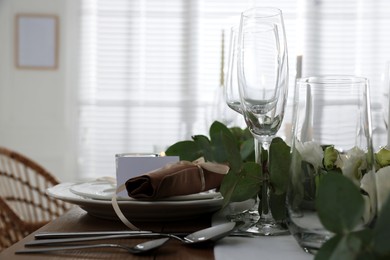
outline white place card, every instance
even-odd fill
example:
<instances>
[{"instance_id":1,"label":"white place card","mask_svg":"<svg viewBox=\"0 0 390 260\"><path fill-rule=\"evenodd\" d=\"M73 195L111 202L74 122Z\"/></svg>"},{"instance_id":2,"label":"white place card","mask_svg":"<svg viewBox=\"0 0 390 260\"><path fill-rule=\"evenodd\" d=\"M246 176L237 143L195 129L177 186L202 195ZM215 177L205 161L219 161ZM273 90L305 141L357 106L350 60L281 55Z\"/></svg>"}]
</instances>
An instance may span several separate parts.
<instances>
[{"instance_id":1,"label":"white place card","mask_svg":"<svg viewBox=\"0 0 390 260\"><path fill-rule=\"evenodd\" d=\"M179 161L179 156L164 156L160 157L155 154L120 154L116 156L116 171L117 187L118 187L125 183L129 179L146 173L160 168L170 163L175 163ZM126 190L125 190L117 194L120 197L128 197Z\"/></svg>"}]
</instances>

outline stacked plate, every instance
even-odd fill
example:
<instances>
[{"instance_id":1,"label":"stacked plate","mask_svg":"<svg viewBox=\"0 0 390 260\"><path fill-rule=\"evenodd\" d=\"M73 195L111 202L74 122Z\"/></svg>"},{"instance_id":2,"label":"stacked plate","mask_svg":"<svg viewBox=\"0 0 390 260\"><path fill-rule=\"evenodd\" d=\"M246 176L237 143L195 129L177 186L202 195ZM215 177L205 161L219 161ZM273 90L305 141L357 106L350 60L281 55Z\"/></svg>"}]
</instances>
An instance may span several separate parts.
<instances>
[{"instance_id":1,"label":"stacked plate","mask_svg":"<svg viewBox=\"0 0 390 260\"><path fill-rule=\"evenodd\" d=\"M214 212L222 208L223 198L219 192L211 191L195 194L172 197L161 200L148 201L146 200L136 200L129 197L118 197L118 203L124 215L131 221L163 221L185 219L195 218L201 215ZM107 180L96 180L76 183L62 183L48 189L47 194L51 197L65 201L79 206L90 214L100 218L111 219L118 219L112 206L111 199L115 193L117 185Z\"/></svg>"}]
</instances>

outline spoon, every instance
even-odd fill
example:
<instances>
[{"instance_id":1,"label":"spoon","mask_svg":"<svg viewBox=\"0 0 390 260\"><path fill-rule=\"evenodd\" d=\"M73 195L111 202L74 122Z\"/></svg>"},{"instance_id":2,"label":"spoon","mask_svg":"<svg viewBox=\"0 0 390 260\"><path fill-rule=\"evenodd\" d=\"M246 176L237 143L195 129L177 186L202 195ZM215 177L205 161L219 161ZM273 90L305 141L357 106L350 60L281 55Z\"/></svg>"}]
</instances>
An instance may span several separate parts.
<instances>
[{"instance_id":1,"label":"spoon","mask_svg":"<svg viewBox=\"0 0 390 260\"><path fill-rule=\"evenodd\" d=\"M236 226L237 222L229 222L227 223L221 224L204 229L195 232L188 235L183 238L182 238L175 236L171 236L169 237L175 238L187 244L191 244L202 243L209 241L215 242L216 241L228 235L233 231Z\"/></svg>"},{"instance_id":2,"label":"spoon","mask_svg":"<svg viewBox=\"0 0 390 260\"><path fill-rule=\"evenodd\" d=\"M186 236L182 238L173 234L161 233L138 233L126 234L103 236L95 236L71 238L49 239L42 239L31 241L26 243L25 246L30 246L47 245L63 243L78 242L82 242L87 241L108 239L127 238L135 238L158 237L167 237L176 239L184 243L189 244L195 244L209 242L211 241L214 242L228 235L233 231L236 226L236 222L229 222L227 223L221 224L197 231Z\"/></svg>"},{"instance_id":3,"label":"spoon","mask_svg":"<svg viewBox=\"0 0 390 260\"><path fill-rule=\"evenodd\" d=\"M162 246L165 243L170 239L168 238L162 238L153 240L138 244L132 247L120 244L115 244L111 243L105 244L81 245L56 247L36 248L32 249L27 249L19 250L14 253L18 254L42 253L49 252L67 250L87 249L100 248L117 248L125 250L133 254L139 254L144 253Z\"/></svg>"}]
</instances>

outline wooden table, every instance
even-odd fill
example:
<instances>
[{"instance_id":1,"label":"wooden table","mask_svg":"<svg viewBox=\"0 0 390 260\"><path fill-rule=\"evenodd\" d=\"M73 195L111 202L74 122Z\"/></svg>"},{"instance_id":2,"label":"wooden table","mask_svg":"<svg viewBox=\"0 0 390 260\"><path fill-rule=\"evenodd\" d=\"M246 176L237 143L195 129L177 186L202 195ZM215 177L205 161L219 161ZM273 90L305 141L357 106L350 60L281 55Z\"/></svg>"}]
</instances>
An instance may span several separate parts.
<instances>
[{"instance_id":1,"label":"wooden table","mask_svg":"<svg viewBox=\"0 0 390 260\"><path fill-rule=\"evenodd\" d=\"M214 259L213 247L192 247L183 244L178 241L171 239L162 247L146 255L133 255L119 249L96 249L74 250L57 252L42 254L15 254L15 251L24 248L24 244L29 241L34 240L34 233L42 231L94 231L117 230L125 230L128 228L119 221L115 221L102 219L91 216L77 206L62 216L46 225L32 234L10 247L4 250L0 254L0 259L8 260L9 259L104 259L153 259L158 260L191 259L201 259L203 260ZM133 223L144 230L151 230L157 232L190 232L210 226L211 215L195 219L181 222L165 222ZM135 239L121 239L103 240L108 242L121 243L130 245L139 243L148 240L142 239Z\"/></svg>"}]
</instances>

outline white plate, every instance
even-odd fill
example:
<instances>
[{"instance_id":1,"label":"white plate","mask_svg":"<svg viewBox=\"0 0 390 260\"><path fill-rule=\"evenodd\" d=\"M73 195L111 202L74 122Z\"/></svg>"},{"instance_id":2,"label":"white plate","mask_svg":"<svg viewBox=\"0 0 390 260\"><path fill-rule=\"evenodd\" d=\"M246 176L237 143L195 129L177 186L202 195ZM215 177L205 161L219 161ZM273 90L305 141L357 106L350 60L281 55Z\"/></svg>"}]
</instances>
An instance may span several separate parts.
<instances>
[{"instance_id":1,"label":"white plate","mask_svg":"<svg viewBox=\"0 0 390 260\"><path fill-rule=\"evenodd\" d=\"M195 218L201 215L214 212L222 208L223 198L220 194L212 198L197 200L173 201L156 201L126 200L118 201L119 206L126 217L131 221L151 221L174 220ZM47 194L51 197L65 201L79 206L90 214L100 218L111 219L118 219L114 211L110 200L97 200L77 195L70 190L76 183L62 183L48 189L47 190Z\"/></svg>"},{"instance_id":2,"label":"white plate","mask_svg":"<svg viewBox=\"0 0 390 260\"><path fill-rule=\"evenodd\" d=\"M77 195L88 198L92 199L103 200L111 200L111 199L115 193L116 189L116 184L103 180L96 180L80 183L76 183L70 187L70 191ZM181 196L177 196L161 199L165 201L168 200L180 201L185 200L192 200L211 199L222 195L219 192L209 191L207 192L203 192L195 194L185 195ZM118 197L118 200L135 200L129 197Z\"/></svg>"}]
</instances>

